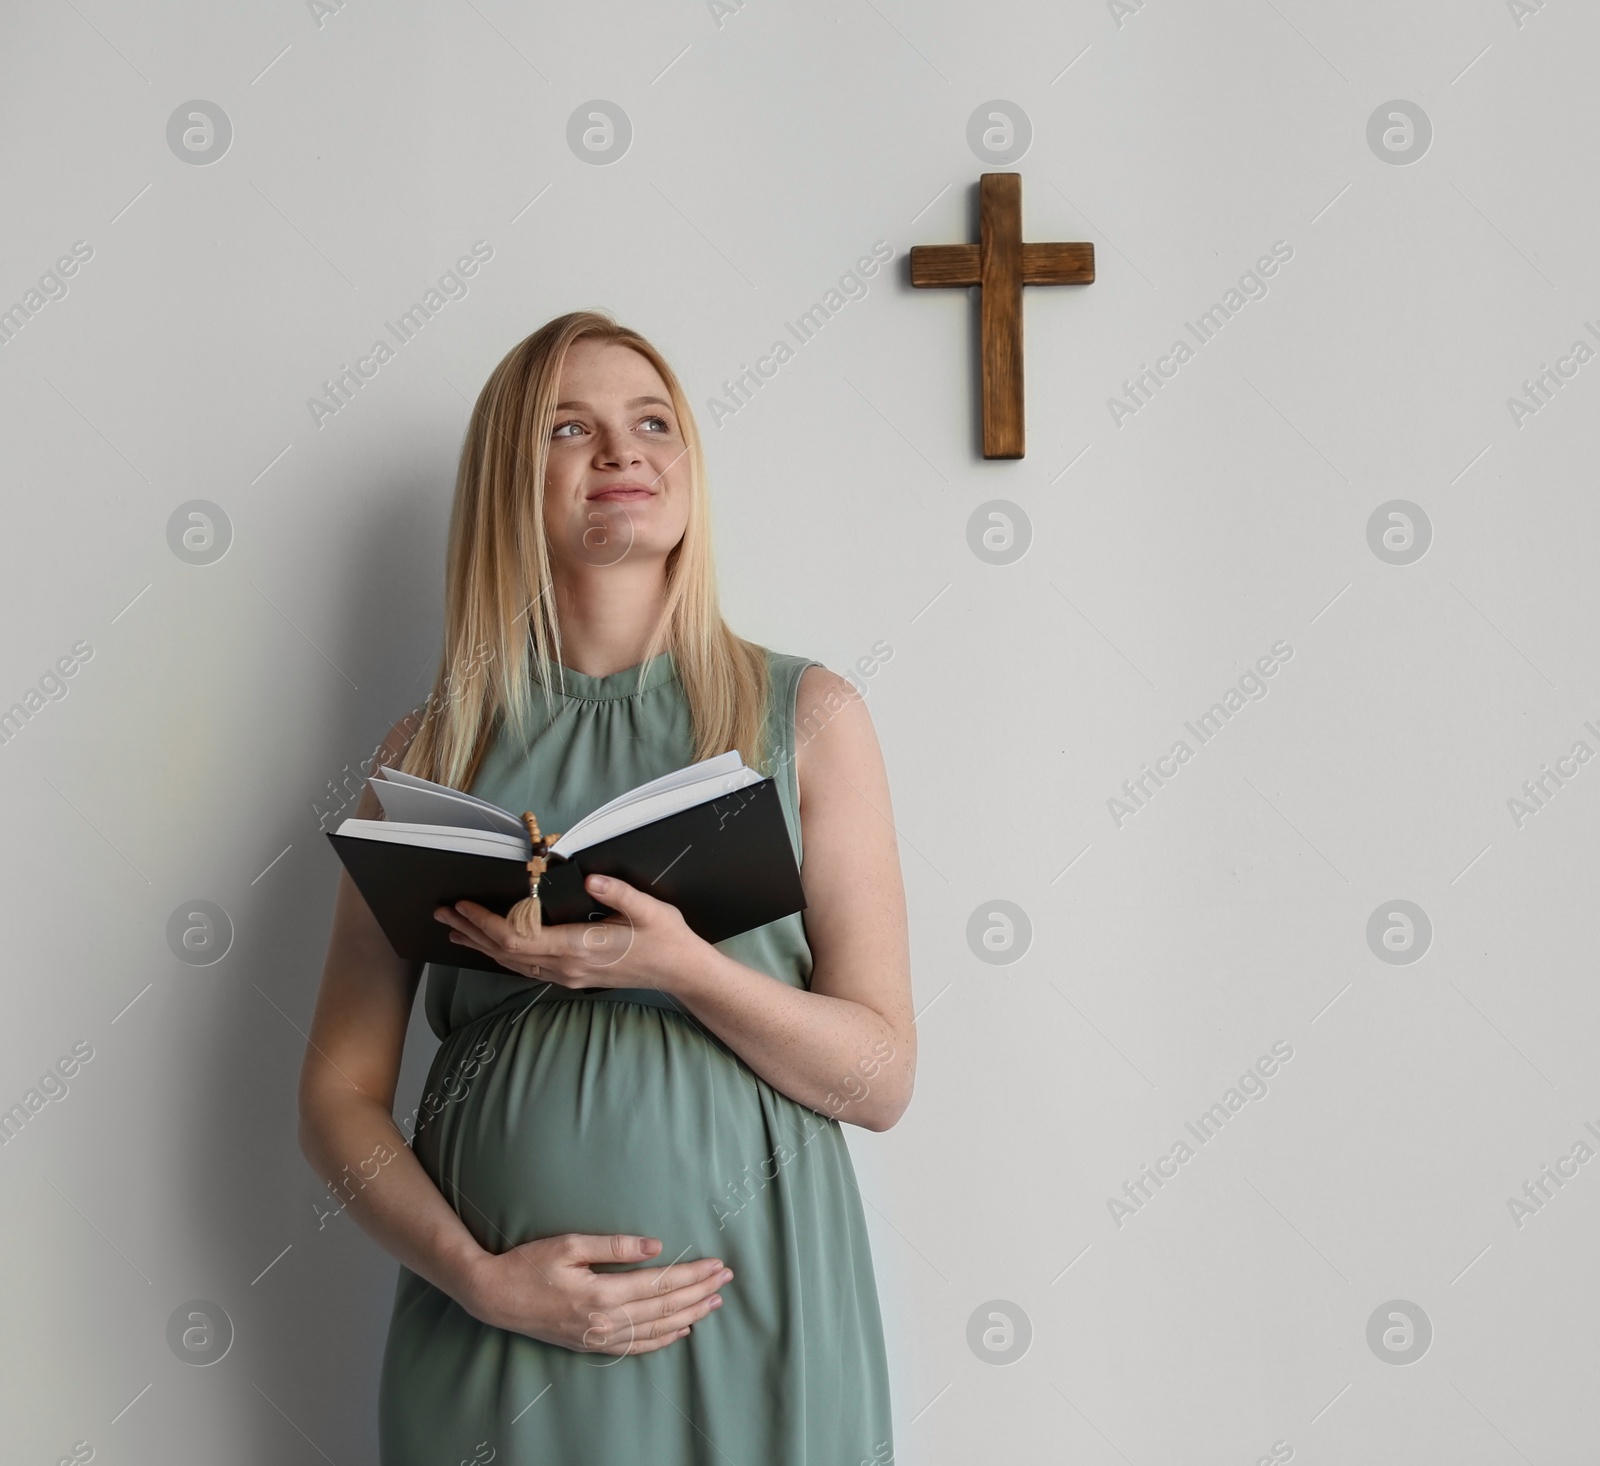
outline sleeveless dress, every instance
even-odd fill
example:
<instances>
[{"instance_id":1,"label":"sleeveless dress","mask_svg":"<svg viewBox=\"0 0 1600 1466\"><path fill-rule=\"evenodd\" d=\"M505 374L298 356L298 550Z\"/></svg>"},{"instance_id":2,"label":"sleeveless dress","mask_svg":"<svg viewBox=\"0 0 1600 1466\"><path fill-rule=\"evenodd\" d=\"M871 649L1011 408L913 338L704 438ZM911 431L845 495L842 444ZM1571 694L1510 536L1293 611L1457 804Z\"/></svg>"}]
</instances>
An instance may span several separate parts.
<instances>
[{"instance_id":1,"label":"sleeveless dress","mask_svg":"<svg viewBox=\"0 0 1600 1466\"><path fill-rule=\"evenodd\" d=\"M671 998L652 990L574 990L515 976L434 965L428 969L425 1015L441 1042L425 1085L414 1146L418 1160L479 1242L491 1252L562 1232L657 1236L664 1247L645 1267L718 1256L734 1271L722 1304L670 1346L637 1356L582 1353L484 1324L403 1265L400 1269L379 1384L381 1466L448 1466L491 1459L512 1466L875 1466L892 1460L889 1385L880 1311L861 1198L841 1124L780 1094ZM620 793L693 761L692 721L670 651L638 666L600 678L565 670L552 718L536 686L534 730L524 746L501 728L470 791L513 811L536 810L544 829L560 831ZM768 748L797 861L801 846L794 761L796 689L808 659L769 652ZM807 988L813 964L800 913L718 943L720 951L791 986Z\"/></svg>"}]
</instances>

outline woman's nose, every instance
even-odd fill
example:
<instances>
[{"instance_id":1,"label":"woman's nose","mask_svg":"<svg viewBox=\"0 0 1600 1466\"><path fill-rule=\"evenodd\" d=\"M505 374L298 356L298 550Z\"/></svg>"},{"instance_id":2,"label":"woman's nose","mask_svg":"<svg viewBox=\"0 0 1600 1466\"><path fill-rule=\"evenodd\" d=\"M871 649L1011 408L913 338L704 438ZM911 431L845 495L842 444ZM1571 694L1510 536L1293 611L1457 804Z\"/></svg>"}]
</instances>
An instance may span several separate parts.
<instances>
[{"instance_id":1,"label":"woman's nose","mask_svg":"<svg viewBox=\"0 0 1600 1466\"><path fill-rule=\"evenodd\" d=\"M597 458L604 463L629 464L643 462L642 456L634 442L630 439L625 430L612 428L599 431L597 445Z\"/></svg>"}]
</instances>

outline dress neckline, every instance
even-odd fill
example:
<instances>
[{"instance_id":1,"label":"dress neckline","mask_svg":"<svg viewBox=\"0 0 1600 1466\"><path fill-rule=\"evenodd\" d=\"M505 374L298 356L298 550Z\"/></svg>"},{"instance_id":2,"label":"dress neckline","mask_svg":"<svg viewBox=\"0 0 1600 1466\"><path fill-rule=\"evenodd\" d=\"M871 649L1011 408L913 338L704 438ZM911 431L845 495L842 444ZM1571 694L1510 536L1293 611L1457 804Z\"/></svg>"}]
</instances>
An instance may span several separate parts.
<instances>
[{"instance_id":1,"label":"dress neckline","mask_svg":"<svg viewBox=\"0 0 1600 1466\"><path fill-rule=\"evenodd\" d=\"M602 701L626 698L676 680L678 675L671 651L663 651L647 661L604 676L584 674L562 664L555 672L551 690L571 701ZM640 667L644 669L642 683L640 679Z\"/></svg>"}]
</instances>

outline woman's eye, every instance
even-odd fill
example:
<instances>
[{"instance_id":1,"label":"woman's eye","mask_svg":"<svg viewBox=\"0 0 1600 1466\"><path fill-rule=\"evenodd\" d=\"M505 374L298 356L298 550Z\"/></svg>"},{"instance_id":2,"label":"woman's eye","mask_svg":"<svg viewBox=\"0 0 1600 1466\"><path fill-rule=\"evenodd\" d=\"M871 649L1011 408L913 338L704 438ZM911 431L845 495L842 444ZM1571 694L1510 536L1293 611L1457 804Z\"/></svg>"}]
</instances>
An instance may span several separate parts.
<instances>
[{"instance_id":1,"label":"woman's eye","mask_svg":"<svg viewBox=\"0 0 1600 1466\"><path fill-rule=\"evenodd\" d=\"M570 420L556 425L552 431L552 437L569 436L574 435L563 433L563 429L570 427L575 428L581 427L581 424Z\"/></svg>"},{"instance_id":2,"label":"woman's eye","mask_svg":"<svg viewBox=\"0 0 1600 1466\"><path fill-rule=\"evenodd\" d=\"M653 416L643 420L648 423L655 423L660 424L661 431L666 432L671 432L670 426L665 419L659 416Z\"/></svg>"}]
</instances>

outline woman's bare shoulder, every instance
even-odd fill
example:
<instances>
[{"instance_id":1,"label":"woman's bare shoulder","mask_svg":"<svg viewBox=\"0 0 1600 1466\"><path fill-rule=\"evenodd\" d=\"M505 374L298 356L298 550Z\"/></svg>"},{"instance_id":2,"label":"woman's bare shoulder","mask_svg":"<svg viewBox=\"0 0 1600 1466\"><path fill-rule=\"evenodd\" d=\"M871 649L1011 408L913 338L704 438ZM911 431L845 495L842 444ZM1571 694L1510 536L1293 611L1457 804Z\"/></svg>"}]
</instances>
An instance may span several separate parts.
<instances>
[{"instance_id":1,"label":"woman's bare shoulder","mask_svg":"<svg viewBox=\"0 0 1600 1466\"><path fill-rule=\"evenodd\" d=\"M882 755L864 698L857 686L848 678L815 661L804 669L799 679L795 708L795 765L803 796L807 771L856 781L864 777L876 780L882 769Z\"/></svg>"},{"instance_id":2,"label":"woman's bare shoulder","mask_svg":"<svg viewBox=\"0 0 1600 1466\"><path fill-rule=\"evenodd\" d=\"M797 728L803 711L815 717L822 713L838 713L849 702L862 700L859 690L848 678L813 660L807 659L808 663L800 674L796 700Z\"/></svg>"}]
</instances>

